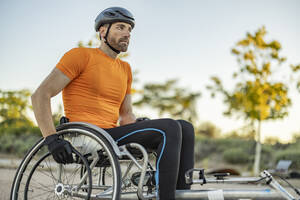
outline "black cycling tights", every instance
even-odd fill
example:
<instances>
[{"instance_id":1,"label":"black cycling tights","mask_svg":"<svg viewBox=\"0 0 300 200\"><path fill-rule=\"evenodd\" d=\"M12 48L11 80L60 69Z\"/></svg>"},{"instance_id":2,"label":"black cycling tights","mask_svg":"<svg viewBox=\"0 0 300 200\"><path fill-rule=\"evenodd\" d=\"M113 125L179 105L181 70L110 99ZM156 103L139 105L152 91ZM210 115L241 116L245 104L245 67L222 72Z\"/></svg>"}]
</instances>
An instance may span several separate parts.
<instances>
[{"instance_id":1,"label":"black cycling tights","mask_svg":"<svg viewBox=\"0 0 300 200\"><path fill-rule=\"evenodd\" d=\"M148 120L109 129L105 129L118 143L120 145L133 142L138 143L147 148L156 150L157 154L156 169L156 182L158 189L158 195L160 200L166 200L175 199L175 189L190 189L190 186L185 183L184 175L187 170L193 168L194 162L194 129L192 124L183 120L161 119L156 120Z\"/></svg>"}]
</instances>

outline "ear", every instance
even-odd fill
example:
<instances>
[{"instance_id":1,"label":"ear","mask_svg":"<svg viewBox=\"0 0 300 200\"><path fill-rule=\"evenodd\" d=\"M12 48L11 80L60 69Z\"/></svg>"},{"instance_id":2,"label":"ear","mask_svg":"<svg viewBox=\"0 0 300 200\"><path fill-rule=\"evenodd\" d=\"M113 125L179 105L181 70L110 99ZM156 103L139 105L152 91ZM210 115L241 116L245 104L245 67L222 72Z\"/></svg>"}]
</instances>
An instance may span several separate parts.
<instances>
[{"instance_id":1,"label":"ear","mask_svg":"<svg viewBox=\"0 0 300 200\"><path fill-rule=\"evenodd\" d=\"M101 26L99 29L99 34L100 40L106 40L104 38L106 34L107 30L107 27L105 26Z\"/></svg>"}]
</instances>

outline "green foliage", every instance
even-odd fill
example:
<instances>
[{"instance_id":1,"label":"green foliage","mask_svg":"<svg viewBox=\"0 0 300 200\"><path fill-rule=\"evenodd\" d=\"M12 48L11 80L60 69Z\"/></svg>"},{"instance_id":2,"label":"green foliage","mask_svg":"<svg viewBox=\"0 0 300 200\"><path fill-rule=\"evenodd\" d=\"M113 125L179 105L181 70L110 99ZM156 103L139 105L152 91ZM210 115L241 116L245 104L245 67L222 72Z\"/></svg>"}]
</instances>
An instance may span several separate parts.
<instances>
[{"instance_id":1,"label":"green foliage","mask_svg":"<svg viewBox=\"0 0 300 200\"><path fill-rule=\"evenodd\" d=\"M197 136L196 142L195 145L195 159L198 160L202 160L206 158L208 158L214 154L218 154L223 155L223 152L227 151L231 149L241 148L245 152L247 152L248 156L254 153L255 141L242 138L231 138L233 137L227 138L219 138L215 139L207 137L201 136ZM253 156L251 156L252 160Z\"/></svg>"},{"instance_id":2,"label":"green foliage","mask_svg":"<svg viewBox=\"0 0 300 200\"><path fill-rule=\"evenodd\" d=\"M25 134L21 135L13 134L5 134L0 136L0 152L7 154L12 154L15 156L22 157L37 141L42 136L35 135L31 135Z\"/></svg>"},{"instance_id":3,"label":"green foliage","mask_svg":"<svg viewBox=\"0 0 300 200\"><path fill-rule=\"evenodd\" d=\"M300 133L298 132L299 133L294 133L293 135L293 139L292 139L294 143L295 141L296 145L298 142L300 145Z\"/></svg>"},{"instance_id":4,"label":"green foliage","mask_svg":"<svg viewBox=\"0 0 300 200\"><path fill-rule=\"evenodd\" d=\"M33 123L28 116L27 112L32 110L29 102L29 98L31 94L29 90L6 91L0 90L0 135L7 133L23 134L30 133L36 133L38 132L35 127Z\"/></svg>"},{"instance_id":5,"label":"green foliage","mask_svg":"<svg viewBox=\"0 0 300 200\"><path fill-rule=\"evenodd\" d=\"M187 89L177 86L177 80L173 79L174 80L169 80L162 84L155 84L153 83L145 84L142 90L141 98L132 105L139 107L147 106L158 110L160 116L166 114L173 118L178 118L186 120L192 122L192 123L196 121L198 116L196 110L196 100L200 97L200 93L196 93L190 92Z\"/></svg>"},{"instance_id":6,"label":"green foliage","mask_svg":"<svg viewBox=\"0 0 300 200\"><path fill-rule=\"evenodd\" d=\"M267 169L272 168L277 164L274 156L276 151L276 147L273 145L266 144L262 145L261 159L260 166L261 169ZM254 159L253 154L252 153L252 163Z\"/></svg>"},{"instance_id":7,"label":"green foliage","mask_svg":"<svg viewBox=\"0 0 300 200\"><path fill-rule=\"evenodd\" d=\"M216 127L213 123L209 122L204 122L200 124L199 127L196 127L195 132L197 134L206 135L204 136L215 138L220 136L221 135L221 131L220 128Z\"/></svg>"},{"instance_id":8,"label":"green foliage","mask_svg":"<svg viewBox=\"0 0 300 200\"><path fill-rule=\"evenodd\" d=\"M4 91L0 90L0 137L8 134L27 136L31 134L34 134L38 136L41 136L40 130L33 122L30 118L27 113L32 111L32 109L29 98L31 96L31 92L28 90ZM61 116L62 110L61 105L58 112L53 114L54 124L57 125L59 124L59 120Z\"/></svg>"},{"instance_id":9,"label":"green foliage","mask_svg":"<svg viewBox=\"0 0 300 200\"><path fill-rule=\"evenodd\" d=\"M284 118L288 113L288 108L291 104L291 100L288 96L288 88L284 83L279 81L275 82L272 79L272 75L274 71L274 67L278 66L286 60L286 58L280 56L279 53L281 46L279 42L275 40L267 42L264 39L267 30L263 27L254 34L247 33L247 35L245 39L239 41L236 46L232 50L233 55L235 55L239 64L239 70L233 73L234 79L239 79L232 91L225 89L221 81L218 77L211 77L213 84L206 87L211 91L211 96L214 97L216 93L222 94L224 98L224 102L227 106L228 109L223 114L230 116L234 114L245 119L264 121L270 119L277 119Z\"/></svg>"},{"instance_id":10,"label":"green foliage","mask_svg":"<svg viewBox=\"0 0 300 200\"><path fill-rule=\"evenodd\" d=\"M250 160L249 153L245 152L245 150L241 148L230 148L232 149L225 150L223 156L225 161L231 164L245 164L249 162Z\"/></svg>"},{"instance_id":11,"label":"green foliage","mask_svg":"<svg viewBox=\"0 0 300 200\"><path fill-rule=\"evenodd\" d=\"M206 137L202 135L197 135L196 139L195 148L195 158L196 162L200 162L200 166L203 160L210 160L210 162L214 162L216 157L217 157L218 162L226 163L231 165L243 166L250 170L254 160L255 144L255 140L238 137L217 138L217 139ZM297 149L296 145L300 146L300 142L296 144L284 144L278 143L275 145L264 144L262 147L261 162L260 167L264 169L274 168L277 162L275 156L277 152L288 149L294 150ZM220 157L221 155L221 161Z\"/></svg>"},{"instance_id":12,"label":"green foliage","mask_svg":"<svg viewBox=\"0 0 300 200\"><path fill-rule=\"evenodd\" d=\"M288 87L282 82L278 80L275 81L273 74L275 71L276 67L280 66L287 58L279 56L279 52L281 49L281 44L275 40L268 42L264 38L267 33L265 27L262 27L253 34L247 33L245 38L237 42L236 46L231 50L232 54L236 56L239 67L237 71L233 73L233 78L237 80L233 90L229 90L225 89L221 81L218 77L211 77L213 84L206 87L210 91L213 98L217 92L224 97L223 101L227 108L227 110L223 114L229 116L235 115L239 117L243 117L245 121L251 121L253 125L257 121L257 129L256 133L257 137L257 148L254 166L254 172L255 174L259 173L260 143L260 133L261 121L281 119L288 115L288 109L291 104L291 100L288 96Z\"/></svg>"},{"instance_id":13,"label":"green foliage","mask_svg":"<svg viewBox=\"0 0 300 200\"><path fill-rule=\"evenodd\" d=\"M240 147L242 146L245 152L248 152L248 154L253 154L254 152L254 148L255 144L254 140L250 140L241 138L226 138L222 139L218 139L215 141L217 148L219 152L223 152L229 149L234 148Z\"/></svg>"},{"instance_id":14,"label":"green foliage","mask_svg":"<svg viewBox=\"0 0 300 200\"><path fill-rule=\"evenodd\" d=\"M293 76L297 76L296 79L296 87L298 90L299 93L300 91L300 77L298 72L300 72L300 64L296 65L290 65L291 71L292 69L292 74Z\"/></svg>"},{"instance_id":15,"label":"green foliage","mask_svg":"<svg viewBox=\"0 0 300 200\"><path fill-rule=\"evenodd\" d=\"M30 109L30 106L28 100L29 96L31 95L30 91L26 90L12 91L6 91L0 90L0 119L2 122L2 124L8 124L14 122L10 119L26 118L27 117L26 112L29 107Z\"/></svg>"}]
</instances>

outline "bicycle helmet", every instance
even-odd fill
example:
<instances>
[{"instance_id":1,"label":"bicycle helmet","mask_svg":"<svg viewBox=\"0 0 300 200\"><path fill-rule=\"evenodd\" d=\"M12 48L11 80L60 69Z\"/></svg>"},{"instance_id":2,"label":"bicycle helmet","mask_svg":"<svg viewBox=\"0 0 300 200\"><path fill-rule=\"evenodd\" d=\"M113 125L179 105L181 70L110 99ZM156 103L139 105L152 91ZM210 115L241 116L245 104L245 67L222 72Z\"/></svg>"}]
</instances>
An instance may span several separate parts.
<instances>
[{"instance_id":1,"label":"bicycle helmet","mask_svg":"<svg viewBox=\"0 0 300 200\"><path fill-rule=\"evenodd\" d=\"M125 8L117 7L110 7L101 12L96 18L95 21L95 28L96 32L98 32L100 27L105 24L111 24L115 22L124 22L130 24L134 29L135 21L133 15L126 9Z\"/></svg>"},{"instance_id":2,"label":"bicycle helmet","mask_svg":"<svg viewBox=\"0 0 300 200\"><path fill-rule=\"evenodd\" d=\"M118 54L121 52L110 45L107 39L111 25L116 22L124 22L130 24L133 30L135 23L134 18L132 14L127 10L125 8L117 7L110 7L101 12L96 18L95 21L95 28L96 32L98 32L100 27L105 24L109 24L107 31L105 37L104 35L105 42L112 50Z\"/></svg>"}]
</instances>

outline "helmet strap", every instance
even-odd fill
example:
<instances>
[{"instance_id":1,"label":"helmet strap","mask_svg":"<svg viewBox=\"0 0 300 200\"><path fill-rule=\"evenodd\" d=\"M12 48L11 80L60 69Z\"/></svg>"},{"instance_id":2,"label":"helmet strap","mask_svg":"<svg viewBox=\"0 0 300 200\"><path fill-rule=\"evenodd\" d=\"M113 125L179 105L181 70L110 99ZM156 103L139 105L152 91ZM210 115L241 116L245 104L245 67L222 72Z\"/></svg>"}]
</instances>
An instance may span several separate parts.
<instances>
[{"instance_id":1,"label":"helmet strap","mask_svg":"<svg viewBox=\"0 0 300 200\"><path fill-rule=\"evenodd\" d=\"M107 38L112 24L111 22L108 27L107 31L104 37L105 41L105 42L110 48L112 50L116 53L118 54L121 52L110 45Z\"/></svg>"}]
</instances>

